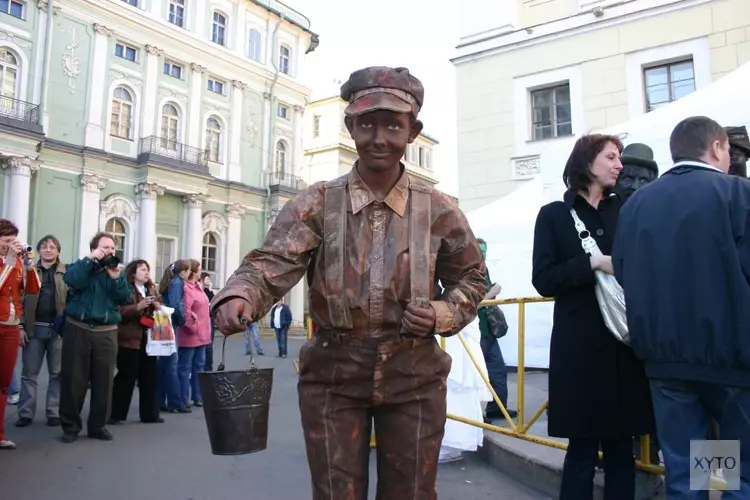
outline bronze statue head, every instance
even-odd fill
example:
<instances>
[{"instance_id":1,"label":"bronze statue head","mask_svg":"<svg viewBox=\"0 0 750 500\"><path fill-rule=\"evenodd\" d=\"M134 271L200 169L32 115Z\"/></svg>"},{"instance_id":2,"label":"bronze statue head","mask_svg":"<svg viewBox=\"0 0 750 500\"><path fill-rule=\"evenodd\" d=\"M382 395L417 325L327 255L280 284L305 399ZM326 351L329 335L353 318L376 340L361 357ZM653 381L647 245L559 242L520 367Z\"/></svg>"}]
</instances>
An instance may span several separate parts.
<instances>
[{"instance_id":1,"label":"bronze statue head","mask_svg":"<svg viewBox=\"0 0 750 500\"><path fill-rule=\"evenodd\" d=\"M627 146L623 149L620 160L623 166L614 189L623 202L627 200L635 191L654 180L658 177L658 165L653 159L653 151L649 146L639 143L635 143Z\"/></svg>"}]
</instances>

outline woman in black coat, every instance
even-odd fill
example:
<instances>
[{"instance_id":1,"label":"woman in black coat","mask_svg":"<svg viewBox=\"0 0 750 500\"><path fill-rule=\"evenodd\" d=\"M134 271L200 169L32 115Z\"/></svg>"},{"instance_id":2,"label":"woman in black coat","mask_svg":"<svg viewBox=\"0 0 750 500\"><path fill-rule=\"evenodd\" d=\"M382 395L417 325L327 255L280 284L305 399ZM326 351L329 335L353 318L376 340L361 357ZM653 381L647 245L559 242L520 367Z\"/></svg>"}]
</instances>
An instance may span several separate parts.
<instances>
[{"instance_id":1,"label":"woman in black coat","mask_svg":"<svg viewBox=\"0 0 750 500\"><path fill-rule=\"evenodd\" d=\"M560 500L590 500L593 496L593 481L600 445L604 455L605 500L624 499L633 500L635 492L635 463L633 453L633 437L652 432L653 416L649 387L642 365L630 348L617 340L605 325L595 295L595 269L612 274L611 251L621 201L611 192L621 169L620 156L622 145L617 137L594 134L583 137L576 142L563 173L563 180L568 188L563 200L551 203L541 208L535 225L532 280L534 286L542 296L555 298L550 351L548 430L549 436L569 438L569 445L564 464ZM603 255L591 257L583 250L571 213L573 207L597 243Z\"/></svg>"}]
</instances>

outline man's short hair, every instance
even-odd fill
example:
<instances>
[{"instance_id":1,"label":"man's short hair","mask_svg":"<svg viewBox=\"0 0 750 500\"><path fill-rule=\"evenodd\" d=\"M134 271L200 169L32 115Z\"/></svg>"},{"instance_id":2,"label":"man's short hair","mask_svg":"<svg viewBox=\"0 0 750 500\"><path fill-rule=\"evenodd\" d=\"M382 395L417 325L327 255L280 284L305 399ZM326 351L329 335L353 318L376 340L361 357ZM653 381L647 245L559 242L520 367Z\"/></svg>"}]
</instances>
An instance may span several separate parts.
<instances>
[{"instance_id":1,"label":"man's short hair","mask_svg":"<svg viewBox=\"0 0 750 500\"><path fill-rule=\"evenodd\" d=\"M720 141L722 144L728 141L728 136L724 128L715 121L705 116L693 116L685 119L676 125L670 136L670 145L671 155L674 162L686 159L696 159L701 158L715 141Z\"/></svg>"},{"instance_id":2,"label":"man's short hair","mask_svg":"<svg viewBox=\"0 0 750 500\"><path fill-rule=\"evenodd\" d=\"M8 219L0 219L0 237L12 236L16 236L19 234L19 230L17 226L13 222Z\"/></svg>"},{"instance_id":3,"label":"man's short hair","mask_svg":"<svg viewBox=\"0 0 750 500\"><path fill-rule=\"evenodd\" d=\"M52 242L56 247L59 253L61 250L61 244L59 240L53 235L49 234L41 238L36 245L36 249L37 253L39 252L41 247L48 242Z\"/></svg>"},{"instance_id":4,"label":"man's short hair","mask_svg":"<svg viewBox=\"0 0 750 500\"><path fill-rule=\"evenodd\" d=\"M91 240L90 243L90 250L92 251L99 247L100 240L103 238L108 238L115 242L115 238L112 234L105 232L97 232Z\"/></svg>"}]
</instances>

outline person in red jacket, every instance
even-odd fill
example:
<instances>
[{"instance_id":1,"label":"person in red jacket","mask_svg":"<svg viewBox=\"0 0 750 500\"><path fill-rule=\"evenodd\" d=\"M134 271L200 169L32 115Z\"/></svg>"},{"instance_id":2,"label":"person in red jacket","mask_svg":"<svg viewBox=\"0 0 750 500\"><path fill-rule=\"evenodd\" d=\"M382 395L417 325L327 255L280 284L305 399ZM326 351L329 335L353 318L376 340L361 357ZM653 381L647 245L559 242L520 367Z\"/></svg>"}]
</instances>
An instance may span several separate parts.
<instances>
[{"instance_id":1,"label":"person in red jacket","mask_svg":"<svg viewBox=\"0 0 750 500\"><path fill-rule=\"evenodd\" d=\"M9 220L0 218L0 450L12 450L17 446L12 441L5 439L4 424L6 407L18 353L20 338L20 319L23 315L22 304L22 293L33 295L40 293L41 284L33 266L34 251L26 252L18 238L19 228Z\"/></svg>"}]
</instances>

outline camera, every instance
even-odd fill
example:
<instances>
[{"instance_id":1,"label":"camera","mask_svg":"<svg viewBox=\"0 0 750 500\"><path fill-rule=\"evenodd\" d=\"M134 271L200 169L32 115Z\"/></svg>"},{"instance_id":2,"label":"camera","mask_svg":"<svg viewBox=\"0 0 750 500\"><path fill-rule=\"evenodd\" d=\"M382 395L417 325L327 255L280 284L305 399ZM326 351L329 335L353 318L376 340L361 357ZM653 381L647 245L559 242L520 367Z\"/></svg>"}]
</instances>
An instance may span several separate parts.
<instances>
[{"instance_id":1,"label":"camera","mask_svg":"<svg viewBox=\"0 0 750 500\"><path fill-rule=\"evenodd\" d=\"M23 244L22 245L22 252L25 253L29 253L33 251L33 247L30 245L26 243L25 243Z\"/></svg>"},{"instance_id":2,"label":"camera","mask_svg":"<svg viewBox=\"0 0 750 500\"><path fill-rule=\"evenodd\" d=\"M107 255L99 262L103 267L108 269L117 268L120 263L120 259L114 255Z\"/></svg>"}]
</instances>

